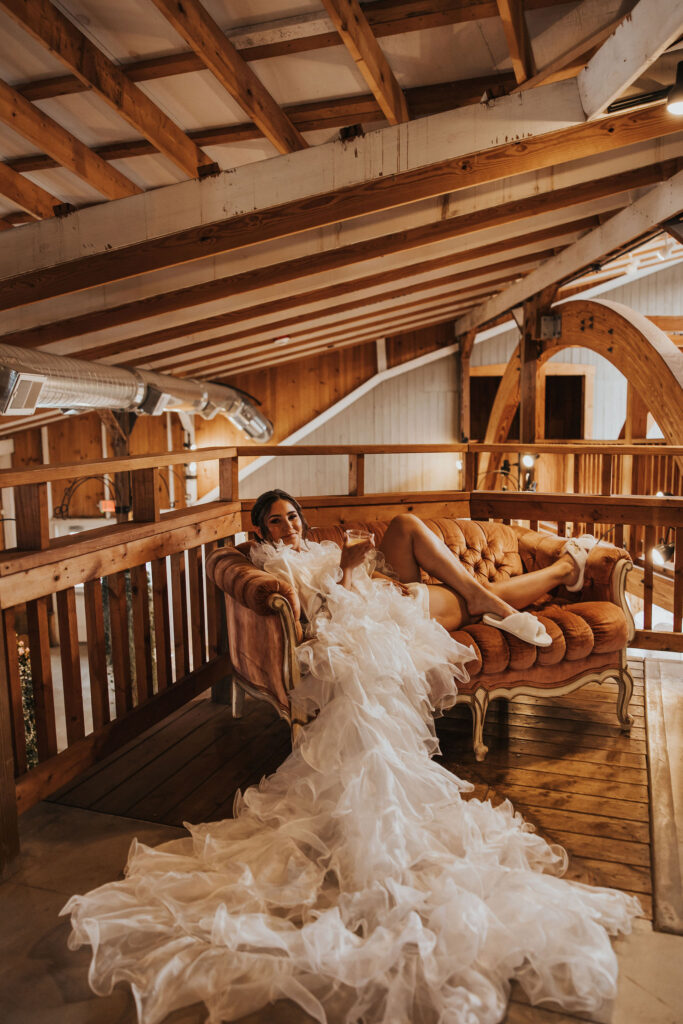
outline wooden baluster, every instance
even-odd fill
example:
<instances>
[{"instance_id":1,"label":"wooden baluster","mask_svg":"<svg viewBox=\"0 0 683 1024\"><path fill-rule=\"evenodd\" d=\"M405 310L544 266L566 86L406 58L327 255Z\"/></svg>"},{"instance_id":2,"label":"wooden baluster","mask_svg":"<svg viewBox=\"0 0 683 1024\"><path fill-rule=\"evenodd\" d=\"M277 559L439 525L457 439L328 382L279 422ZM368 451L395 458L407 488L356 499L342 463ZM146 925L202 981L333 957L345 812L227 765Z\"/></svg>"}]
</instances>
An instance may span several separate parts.
<instances>
[{"instance_id":1,"label":"wooden baluster","mask_svg":"<svg viewBox=\"0 0 683 1024\"><path fill-rule=\"evenodd\" d=\"M190 628L193 670L197 670L206 660L206 619L204 606L202 553L200 547L187 551L188 563L188 575L190 606Z\"/></svg>"},{"instance_id":2,"label":"wooden baluster","mask_svg":"<svg viewBox=\"0 0 683 1024\"><path fill-rule=\"evenodd\" d=\"M160 518L160 480L158 467L133 470L131 475L132 481L132 502L133 520L137 522L158 522Z\"/></svg>"},{"instance_id":3,"label":"wooden baluster","mask_svg":"<svg viewBox=\"0 0 683 1024\"><path fill-rule=\"evenodd\" d=\"M467 451L464 455L465 470L464 475L464 491L471 492L478 489L477 480L477 452Z\"/></svg>"},{"instance_id":4,"label":"wooden baluster","mask_svg":"<svg viewBox=\"0 0 683 1024\"><path fill-rule=\"evenodd\" d=\"M14 774L14 759L11 724L12 712L10 706L10 687L7 671L6 629L0 629L0 877L4 876L7 868L19 853L18 815ZM21 725L23 730L23 715Z\"/></svg>"},{"instance_id":5,"label":"wooden baluster","mask_svg":"<svg viewBox=\"0 0 683 1024\"><path fill-rule=\"evenodd\" d=\"M15 507L17 546L19 550L46 550L50 545L47 483L21 485L15 488Z\"/></svg>"},{"instance_id":6,"label":"wooden baluster","mask_svg":"<svg viewBox=\"0 0 683 1024\"><path fill-rule=\"evenodd\" d=\"M27 769L26 740L19 661L18 650L18 640L15 627L15 608L7 608L3 613L3 622L6 659L6 669L9 705L9 714L13 740L14 762L14 770L17 775L23 774Z\"/></svg>"},{"instance_id":7,"label":"wooden baluster","mask_svg":"<svg viewBox=\"0 0 683 1024\"><path fill-rule=\"evenodd\" d=\"M184 552L170 555L172 594L173 622L173 639L175 655L175 679L177 680L189 673L189 654L187 610L186 578Z\"/></svg>"},{"instance_id":8,"label":"wooden baluster","mask_svg":"<svg viewBox=\"0 0 683 1024\"><path fill-rule=\"evenodd\" d=\"M70 745L85 735L80 655L78 640L75 590L70 588L56 594L64 701L66 722L67 742Z\"/></svg>"},{"instance_id":9,"label":"wooden baluster","mask_svg":"<svg viewBox=\"0 0 683 1024\"><path fill-rule=\"evenodd\" d=\"M558 537L565 538L566 536L566 525L567 527L566 521L558 521L557 526Z\"/></svg>"},{"instance_id":10,"label":"wooden baluster","mask_svg":"<svg viewBox=\"0 0 683 1024\"><path fill-rule=\"evenodd\" d=\"M602 463L601 470L601 493L609 496L612 492L612 481L614 460L612 454L601 454Z\"/></svg>"},{"instance_id":11,"label":"wooden baluster","mask_svg":"<svg viewBox=\"0 0 683 1024\"><path fill-rule=\"evenodd\" d=\"M95 730L108 723L111 717L109 699L103 606L102 585L100 578L84 583L84 598L89 671L93 726Z\"/></svg>"},{"instance_id":12,"label":"wooden baluster","mask_svg":"<svg viewBox=\"0 0 683 1024\"><path fill-rule=\"evenodd\" d=\"M357 496L361 496L365 494L365 455L361 453L349 455L349 478L348 491L349 495Z\"/></svg>"},{"instance_id":13,"label":"wooden baluster","mask_svg":"<svg viewBox=\"0 0 683 1024\"><path fill-rule=\"evenodd\" d=\"M619 523L615 525L614 536L614 543L616 547L623 548L624 546L624 528L623 524Z\"/></svg>"},{"instance_id":14,"label":"wooden baluster","mask_svg":"<svg viewBox=\"0 0 683 1024\"><path fill-rule=\"evenodd\" d=\"M45 760L57 753L57 746L50 650L48 612L50 599L46 596L27 602L26 606L27 616L32 681L36 715L36 732L39 761Z\"/></svg>"},{"instance_id":15,"label":"wooden baluster","mask_svg":"<svg viewBox=\"0 0 683 1024\"><path fill-rule=\"evenodd\" d=\"M683 527L677 527L675 531L674 578L673 624L673 628L674 632L681 632L683 625Z\"/></svg>"},{"instance_id":16,"label":"wooden baluster","mask_svg":"<svg viewBox=\"0 0 683 1024\"><path fill-rule=\"evenodd\" d=\"M131 586L133 633L135 656L135 673L138 705L143 703L153 695L153 675L150 622L147 568L145 563L131 568Z\"/></svg>"},{"instance_id":17,"label":"wooden baluster","mask_svg":"<svg viewBox=\"0 0 683 1024\"><path fill-rule=\"evenodd\" d=\"M158 693L167 688L172 682L172 665L170 639L170 626L167 567L165 557L152 561L152 572L154 623Z\"/></svg>"},{"instance_id":18,"label":"wooden baluster","mask_svg":"<svg viewBox=\"0 0 683 1024\"><path fill-rule=\"evenodd\" d=\"M122 571L106 577L109 595L109 608L111 647L114 682L116 714L119 718L133 708L133 691L129 639L129 630L126 587L126 572Z\"/></svg>"},{"instance_id":19,"label":"wooden baluster","mask_svg":"<svg viewBox=\"0 0 683 1024\"><path fill-rule=\"evenodd\" d=\"M239 467L238 456L235 455L228 458L218 460L219 484L219 500L224 501L239 501Z\"/></svg>"},{"instance_id":20,"label":"wooden baluster","mask_svg":"<svg viewBox=\"0 0 683 1024\"><path fill-rule=\"evenodd\" d=\"M654 591L653 582L653 567L652 550L655 545L655 527L649 524L645 529L644 574L643 578L644 594L644 629L648 630L652 629L652 620L653 598Z\"/></svg>"},{"instance_id":21,"label":"wooden baluster","mask_svg":"<svg viewBox=\"0 0 683 1024\"><path fill-rule=\"evenodd\" d=\"M221 642L221 611L223 603L223 592L206 576L205 580L206 594L206 610L208 641L208 658L212 659L223 653ZM214 540L204 545L205 561L210 555L218 546Z\"/></svg>"}]
</instances>

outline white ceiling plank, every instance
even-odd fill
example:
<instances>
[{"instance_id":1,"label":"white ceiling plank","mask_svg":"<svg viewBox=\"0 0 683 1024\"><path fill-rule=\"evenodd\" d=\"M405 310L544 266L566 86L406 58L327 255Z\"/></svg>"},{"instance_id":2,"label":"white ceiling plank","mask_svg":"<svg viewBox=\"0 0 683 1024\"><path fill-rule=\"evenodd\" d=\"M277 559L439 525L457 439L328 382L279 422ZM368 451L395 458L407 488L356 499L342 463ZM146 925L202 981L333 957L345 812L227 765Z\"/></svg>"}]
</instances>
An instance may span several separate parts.
<instances>
[{"instance_id":1,"label":"white ceiling plank","mask_svg":"<svg viewBox=\"0 0 683 1024\"><path fill-rule=\"evenodd\" d=\"M605 112L610 103L619 97L683 32L683 4L674 0L640 0L628 16L616 29L579 74L577 83L584 112L589 120Z\"/></svg>"},{"instance_id":2,"label":"white ceiling plank","mask_svg":"<svg viewBox=\"0 0 683 1024\"><path fill-rule=\"evenodd\" d=\"M61 221L23 227L11 253L0 253L0 279L163 237L179 231L286 204L420 169L509 143L540 136L580 124L585 120L575 81L563 81L511 97L503 97L486 106L468 106L381 129L347 143L338 141L264 161L202 180L186 181L98 207L80 210Z\"/></svg>"},{"instance_id":3,"label":"white ceiling plank","mask_svg":"<svg viewBox=\"0 0 683 1024\"><path fill-rule=\"evenodd\" d=\"M563 251L560 255L548 261L521 281L459 319L456 324L456 334L461 335L498 317L554 283L568 280L590 265L598 262L654 229L663 222L679 215L683 209L683 170L668 180L652 188L647 194Z\"/></svg>"}]
</instances>

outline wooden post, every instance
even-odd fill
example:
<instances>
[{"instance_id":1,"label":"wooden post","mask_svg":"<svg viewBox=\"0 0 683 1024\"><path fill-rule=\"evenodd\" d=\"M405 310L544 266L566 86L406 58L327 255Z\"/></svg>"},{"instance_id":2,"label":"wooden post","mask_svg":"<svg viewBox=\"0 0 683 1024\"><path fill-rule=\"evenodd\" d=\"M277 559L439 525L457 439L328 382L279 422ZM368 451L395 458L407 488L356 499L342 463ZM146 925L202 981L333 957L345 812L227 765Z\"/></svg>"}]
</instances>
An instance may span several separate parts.
<instances>
[{"instance_id":1,"label":"wooden post","mask_svg":"<svg viewBox=\"0 0 683 1024\"><path fill-rule=\"evenodd\" d=\"M477 452L466 451L464 458L465 465L464 482L464 491L471 492L478 489L477 478Z\"/></svg>"},{"instance_id":2,"label":"wooden post","mask_svg":"<svg viewBox=\"0 0 683 1024\"><path fill-rule=\"evenodd\" d=\"M612 454L601 454L602 463L601 470L601 493L607 495L611 495L614 461Z\"/></svg>"},{"instance_id":3,"label":"wooden post","mask_svg":"<svg viewBox=\"0 0 683 1024\"><path fill-rule=\"evenodd\" d=\"M239 501L239 474L238 455L218 460L219 482L219 500L224 501Z\"/></svg>"},{"instance_id":4,"label":"wooden post","mask_svg":"<svg viewBox=\"0 0 683 1024\"><path fill-rule=\"evenodd\" d=\"M460 416L459 426L460 439L463 443L469 441L471 433L471 391L470 368L471 353L476 336L477 331L470 331L459 339L460 351L459 350Z\"/></svg>"},{"instance_id":5,"label":"wooden post","mask_svg":"<svg viewBox=\"0 0 683 1024\"><path fill-rule=\"evenodd\" d=\"M15 488L15 503L17 546L19 550L44 550L48 548L50 543L48 510L47 483L27 484Z\"/></svg>"},{"instance_id":6,"label":"wooden post","mask_svg":"<svg viewBox=\"0 0 683 1024\"><path fill-rule=\"evenodd\" d=\"M365 492L365 458L364 454L349 454L349 480L348 491L349 495L362 496Z\"/></svg>"},{"instance_id":7,"label":"wooden post","mask_svg":"<svg viewBox=\"0 0 683 1024\"><path fill-rule=\"evenodd\" d=\"M130 436L137 420L137 415L133 412L117 412L107 409L97 411L106 428L112 454L117 457L130 455ZM118 522L128 521L128 512L123 510L131 507L131 495L130 476L128 472L115 473L114 480L118 503L118 510L116 516Z\"/></svg>"},{"instance_id":8,"label":"wooden post","mask_svg":"<svg viewBox=\"0 0 683 1024\"><path fill-rule=\"evenodd\" d=\"M18 812L17 808L14 773L14 760L11 727L10 685L7 669L6 637L4 628L0 628L0 879L6 875L11 864L19 853Z\"/></svg>"},{"instance_id":9,"label":"wooden post","mask_svg":"<svg viewBox=\"0 0 683 1024\"><path fill-rule=\"evenodd\" d=\"M541 317L549 312L557 291L557 285L552 285L525 302L522 334L520 345L520 443L525 444L534 444L544 433L544 405L538 404L542 384L538 360L541 350Z\"/></svg>"},{"instance_id":10,"label":"wooden post","mask_svg":"<svg viewBox=\"0 0 683 1024\"><path fill-rule=\"evenodd\" d=\"M133 520L137 522L158 522L160 518L160 480L158 467L134 470L131 474L132 482L132 500Z\"/></svg>"}]
</instances>

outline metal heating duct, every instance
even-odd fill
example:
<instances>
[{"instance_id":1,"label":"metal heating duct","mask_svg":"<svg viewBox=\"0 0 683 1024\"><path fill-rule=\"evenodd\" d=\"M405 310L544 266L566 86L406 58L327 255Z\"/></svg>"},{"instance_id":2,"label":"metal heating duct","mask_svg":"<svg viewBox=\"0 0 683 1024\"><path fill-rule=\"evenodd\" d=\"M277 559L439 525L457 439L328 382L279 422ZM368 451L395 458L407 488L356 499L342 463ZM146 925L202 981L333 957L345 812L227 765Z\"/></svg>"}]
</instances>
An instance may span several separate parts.
<instances>
[{"instance_id":1,"label":"metal heating duct","mask_svg":"<svg viewBox=\"0 0 683 1024\"><path fill-rule=\"evenodd\" d=\"M165 411L193 412L208 420L220 412L255 441L266 442L272 437L273 426L249 396L232 387L190 378L181 378L136 368L130 369L37 351L33 351L0 344L0 413L7 415L30 415L38 408L58 408L64 411L95 409L127 410L143 414L158 415Z\"/></svg>"}]
</instances>

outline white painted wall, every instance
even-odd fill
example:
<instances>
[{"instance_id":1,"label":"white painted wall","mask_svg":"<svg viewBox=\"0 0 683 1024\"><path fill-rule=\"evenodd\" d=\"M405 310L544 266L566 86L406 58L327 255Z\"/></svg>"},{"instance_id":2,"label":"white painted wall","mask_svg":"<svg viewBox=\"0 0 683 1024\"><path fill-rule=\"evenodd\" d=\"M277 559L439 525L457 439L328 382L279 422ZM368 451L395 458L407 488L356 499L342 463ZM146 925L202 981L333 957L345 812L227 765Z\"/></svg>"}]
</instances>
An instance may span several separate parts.
<instances>
[{"instance_id":1,"label":"white painted wall","mask_svg":"<svg viewBox=\"0 0 683 1024\"><path fill-rule=\"evenodd\" d=\"M457 441L458 402L456 361L452 355L385 382L305 439L305 444L370 444L453 443ZM348 458L328 456L324 458L294 457L276 459L244 480L239 491L245 497L254 497L271 487L280 487L296 495L345 494L348 488ZM397 490L435 490L459 487L456 460L452 455L436 455L370 456L366 458L366 492L373 493Z\"/></svg>"}]
</instances>

